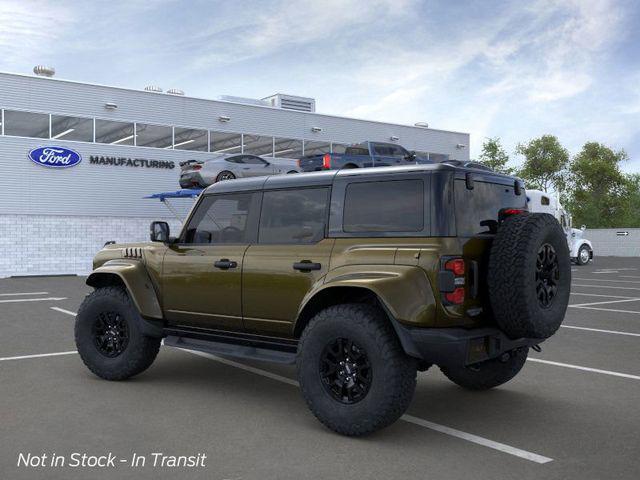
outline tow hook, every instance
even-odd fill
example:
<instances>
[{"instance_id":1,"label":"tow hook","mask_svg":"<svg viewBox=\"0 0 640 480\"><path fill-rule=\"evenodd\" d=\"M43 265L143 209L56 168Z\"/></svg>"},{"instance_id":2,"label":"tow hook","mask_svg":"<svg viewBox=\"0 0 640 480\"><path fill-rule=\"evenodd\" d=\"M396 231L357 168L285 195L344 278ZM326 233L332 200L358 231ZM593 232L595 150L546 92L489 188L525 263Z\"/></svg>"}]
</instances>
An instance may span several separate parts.
<instances>
[{"instance_id":1,"label":"tow hook","mask_svg":"<svg viewBox=\"0 0 640 480\"><path fill-rule=\"evenodd\" d=\"M539 353L541 352L541 348L540 345L534 345L530 347L535 351Z\"/></svg>"}]
</instances>

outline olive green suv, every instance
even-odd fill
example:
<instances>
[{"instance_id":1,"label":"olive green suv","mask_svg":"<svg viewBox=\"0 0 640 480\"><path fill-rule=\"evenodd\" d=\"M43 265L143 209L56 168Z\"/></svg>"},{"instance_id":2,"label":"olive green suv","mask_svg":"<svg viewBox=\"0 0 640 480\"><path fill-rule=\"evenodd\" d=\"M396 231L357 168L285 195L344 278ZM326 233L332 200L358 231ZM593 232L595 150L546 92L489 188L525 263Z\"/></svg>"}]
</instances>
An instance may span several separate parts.
<instances>
[{"instance_id":1,"label":"olive green suv","mask_svg":"<svg viewBox=\"0 0 640 480\"><path fill-rule=\"evenodd\" d=\"M323 424L344 435L363 435L391 424L407 410L416 387L416 374L436 364L449 379L466 389L483 390L506 383L522 369L529 351L558 330L567 307L570 290L570 256L562 228L551 215L527 213L525 189L520 179L474 168L437 164L333 171L224 181L204 190L175 238L165 222L151 223L151 243L108 245L95 256L94 269L86 283L96 289L86 297L76 317L75 336L79 353L90 371L107 380L121 380L143 372L154 360L164 338L164 345L228 356L295 364L302 393L310 409Z\"/></svg>"}]
</instances>

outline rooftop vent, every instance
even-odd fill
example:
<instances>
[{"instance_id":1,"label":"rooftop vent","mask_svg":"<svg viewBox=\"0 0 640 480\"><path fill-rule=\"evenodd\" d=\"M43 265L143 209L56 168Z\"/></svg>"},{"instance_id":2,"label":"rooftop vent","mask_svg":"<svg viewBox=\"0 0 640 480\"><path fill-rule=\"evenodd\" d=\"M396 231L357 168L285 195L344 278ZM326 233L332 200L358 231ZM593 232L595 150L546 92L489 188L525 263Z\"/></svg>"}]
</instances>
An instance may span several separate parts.
<instances>
[{"instance_id":1,"label":"rooftop vent","mask_svg":"<svg viewBox=\"0 0 640 480\"><path fill-rule=\"evenodd\" d=\"M167 94L182 96L186 95L185 94L185 92L179 89L173 88L166 91Z\"/></svg>"},{"instance_id":2,"label":"rooftop vent","mask_svg":"<svg viewBox=\"0 0 640 480\"><path fill-rule=\"evenodd\" d=\"M430 127L429 126L427 122L416 122L414 125L417 127L426 128Z\"/></svg>"},{"instance_id":3,"label":"rooftop vent","mask_svg":"<svg viewBox=\"0 0 640 480\"><path fill-rule=\"evenodd\" d=\"M283 94L277 94L264 98L263 100L267 101L271 106L284 109L308 112L315 112L315 99L307 97L302 97Z\"/></svg>"},{"instance_id":4,"label":"rooftop vent","mask_svg":"<svg viewBox=\"0 0 640 480\"><path fill-rule=\"evenodd\" d=\"M144 89L146 91L160 93L164 90L161 87L152 85L148 85L150 86L145 86Z\"/></svg>"},{"instance_id":5,"label":"rooftop vent","mask_svg":"<svg viewBox=\"0 0 640 480\"><path fill-rule=\"evenodd\" d=\"M48 77L53 77L55 74L55 68L42 65L38 65L33 68L33 70L34 74L39 76Z\"/></svg>"}]
</instances>

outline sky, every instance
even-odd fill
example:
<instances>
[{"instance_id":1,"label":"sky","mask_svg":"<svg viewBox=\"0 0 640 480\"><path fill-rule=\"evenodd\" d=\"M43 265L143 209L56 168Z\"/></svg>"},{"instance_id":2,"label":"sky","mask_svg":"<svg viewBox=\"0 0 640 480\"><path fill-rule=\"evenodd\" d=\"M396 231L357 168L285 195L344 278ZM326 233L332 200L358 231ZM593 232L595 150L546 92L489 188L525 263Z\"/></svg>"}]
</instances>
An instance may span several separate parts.
<instances>
[{"instance_id":1,"label":"sky","mask_svg":"<svg viewBox=\"0 0 640 480\"><path fill-rule=\"evenodd\" d=\"M190 96L212 98L227 95L261 98L277 92L316 98L317 112L405 124L427 122L430 127L471 133L470 157L478 157L485 137L500 137L515 165L522 160L513 154L516 145L543 134L553 134L575 155L586 141L598 141L630 155L622 169L640 173L640 27L640 2L633 0L534 0L526 1L385 0L137 1L0 0L0 71L29 74L36 63L55 66L57 78L134 88L150 85L182 89Z\"/></svg>"}]
</instances>

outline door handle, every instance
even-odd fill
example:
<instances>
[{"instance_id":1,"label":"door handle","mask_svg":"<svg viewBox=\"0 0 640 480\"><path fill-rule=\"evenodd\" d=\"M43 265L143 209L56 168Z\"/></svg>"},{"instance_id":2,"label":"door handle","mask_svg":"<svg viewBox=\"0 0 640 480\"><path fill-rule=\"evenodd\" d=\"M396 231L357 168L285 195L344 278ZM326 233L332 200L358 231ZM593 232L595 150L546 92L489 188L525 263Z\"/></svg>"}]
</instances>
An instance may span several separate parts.
<instances>
[{"instance_id":1,"label":"door handle","mask_svg":"<svg viewBox=\"0 0 640 480\"><path fill-rule=\"evenodd\" d=\"M321 264L319 263L312 262L309 260L302 260L304 261L296 262L293 264L293 268L296 270L307 272L308 271L316 270L320 270L321 268Z\"/></svg>"},{"instance_id":2,"label":"door handle","mask_svg":"<svg viewBox=\"0 0 640 480\"><path fill-rule=\"evenodd\" d=\"M230 259L221 259L219 260L214 262L214 266L217 268L225 270L228 269L237 267L237 262L233 261L228 260Z\"/></svg>"}]
</instances>

